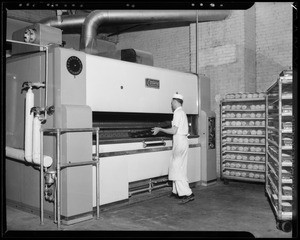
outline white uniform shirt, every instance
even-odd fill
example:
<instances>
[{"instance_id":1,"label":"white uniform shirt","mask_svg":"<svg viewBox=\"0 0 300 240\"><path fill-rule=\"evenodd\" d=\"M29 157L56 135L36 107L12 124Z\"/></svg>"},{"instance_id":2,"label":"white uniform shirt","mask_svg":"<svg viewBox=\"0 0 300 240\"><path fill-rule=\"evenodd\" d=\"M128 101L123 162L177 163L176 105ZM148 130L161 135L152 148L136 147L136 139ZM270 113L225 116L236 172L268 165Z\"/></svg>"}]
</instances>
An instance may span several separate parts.
<instances>
[{"instance_id":1,"label":"white uniform shirt","mask_svg":"<svg viewBox=\"0 0 300 240\"><path fill-rule=\"evenodd\" d=\"M172 125L178 127L178 129L176 135L188 135L188 122L187 117L185 113L182 108L183 107L178 107L174 112L173 116Z\"/></svg>"}]
</instances>

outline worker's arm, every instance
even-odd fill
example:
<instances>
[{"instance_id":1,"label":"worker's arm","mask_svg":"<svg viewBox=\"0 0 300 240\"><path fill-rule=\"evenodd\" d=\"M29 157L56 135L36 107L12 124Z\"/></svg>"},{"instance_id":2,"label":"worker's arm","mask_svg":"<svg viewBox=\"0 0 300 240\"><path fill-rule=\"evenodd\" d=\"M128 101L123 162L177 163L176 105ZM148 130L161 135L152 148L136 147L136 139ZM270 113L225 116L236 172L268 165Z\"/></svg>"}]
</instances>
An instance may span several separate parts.
<instances>
[{"instance_id":1,"label":"worker's arm","mask_svg":"<svg viewBox=\"0 0 300 240\"><path fill-rule=\"evenodd\" d=\"M159 132L161 131L162 132L169 134L175 135L177 133L178 127L174 126L170 127L172 128L163 129L165 128L156 127L152 128L153 135L155 135Z\"/></svg>"}]
</instances>

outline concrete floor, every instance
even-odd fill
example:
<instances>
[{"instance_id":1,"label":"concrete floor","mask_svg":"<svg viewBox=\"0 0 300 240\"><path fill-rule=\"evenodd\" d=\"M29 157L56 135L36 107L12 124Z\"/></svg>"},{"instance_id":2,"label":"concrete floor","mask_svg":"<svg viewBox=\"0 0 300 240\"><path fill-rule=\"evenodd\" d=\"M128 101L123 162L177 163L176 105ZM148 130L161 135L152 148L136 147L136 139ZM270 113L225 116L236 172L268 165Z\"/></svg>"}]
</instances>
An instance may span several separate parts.
<instances>
[{"instance_id":1,"label":"concrete floor","mask_svg":"<svg viewBox=\"0 0 300 240\"><path fill-rule=\"evenodd\" d=\"M239 236L239 232L247 232L258 238L293 238L292 232L286 233L276 228L276 220L266 196L263 184L230 181L228 186L219 181L215 184L207 187L199 186L192 189L195 195L195 200L184 205L178 204L178 200L168 198L171 188L169 187L162 189L156 190L151 193L144 193L131 197L129 203L107 209L100 212L100 219L93 219L71 225L62 225L59 232L57 226L52 219L44 219L44 225L40 225L40 220L39 216L19 210L13 207L7 206L7 231L8 236L24 236L27 234L46 234L46 236L65 234L65 236L103 236L163 236L200 236L210 236L225 237L228 230L231 237L236 235Z\"/></svg>"}]
</instances>

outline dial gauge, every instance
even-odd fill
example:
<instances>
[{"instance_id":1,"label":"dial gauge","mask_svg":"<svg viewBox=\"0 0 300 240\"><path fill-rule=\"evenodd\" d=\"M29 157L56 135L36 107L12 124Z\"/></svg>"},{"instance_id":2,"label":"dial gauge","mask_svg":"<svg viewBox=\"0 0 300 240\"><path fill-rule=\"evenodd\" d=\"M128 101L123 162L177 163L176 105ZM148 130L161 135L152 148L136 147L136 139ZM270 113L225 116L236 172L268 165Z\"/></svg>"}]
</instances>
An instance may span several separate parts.
<instances>
[{"instance_id":1,"label":"dial gauge","mask_svg":"<svg viewBox=\"0 0 300 240\"><path fill-rule=\"evenodd\" d=\"M82 62L81 61L78 57L74 56L70 56L72 57L69 57L66 64L67 68L68 71L73 75L79 75L81 72L83 68Z\"/></svg>"}]
</instances>

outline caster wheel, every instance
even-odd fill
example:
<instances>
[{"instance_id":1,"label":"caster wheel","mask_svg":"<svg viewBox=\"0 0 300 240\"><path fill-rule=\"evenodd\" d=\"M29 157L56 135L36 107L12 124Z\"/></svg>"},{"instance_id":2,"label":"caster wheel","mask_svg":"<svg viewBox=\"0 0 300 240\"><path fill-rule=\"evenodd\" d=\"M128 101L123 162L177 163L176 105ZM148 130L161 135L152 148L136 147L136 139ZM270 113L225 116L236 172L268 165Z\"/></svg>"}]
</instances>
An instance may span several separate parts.
<instances>
[{"instance_id":1,"label":"caster wheel","mask_svg":"<svg viewBox=\"0 0 300 240\"><path fill-rule=\"evenodd\" d=\"M281 226L281 230L285 232L290 232L292 229L292 225L290 221L284 221L286 222L282 222Z\"/></svg>"},{"instance_id":2,"label":"caster wheel","mask_svg":"<svg viewBox=\"0 0 300 240\"><path fill-rule=\"evenodd\" d=\"M290 232L292 229L292 225L290 221L284 221L280 222L277 222L276 224L276 228L282 231L286 232Z\"/></svg>"}]
</instances>

